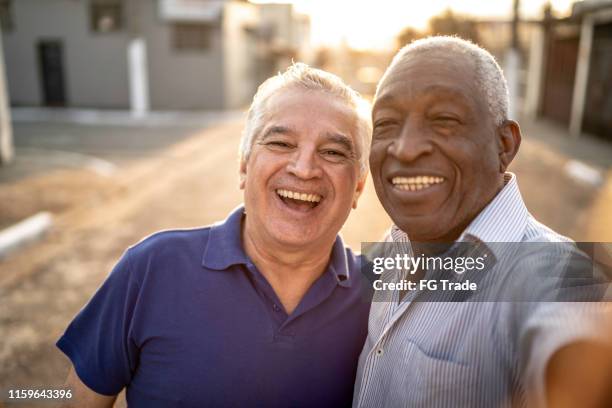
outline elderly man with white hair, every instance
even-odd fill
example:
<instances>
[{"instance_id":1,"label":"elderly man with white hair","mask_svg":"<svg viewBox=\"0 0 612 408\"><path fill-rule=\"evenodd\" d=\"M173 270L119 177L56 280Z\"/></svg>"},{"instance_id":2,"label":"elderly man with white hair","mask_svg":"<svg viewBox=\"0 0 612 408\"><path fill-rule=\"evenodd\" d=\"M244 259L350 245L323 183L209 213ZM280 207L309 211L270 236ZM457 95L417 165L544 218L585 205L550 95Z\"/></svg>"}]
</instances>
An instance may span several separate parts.
<instances>
[{"instance_id":1,"label":"elderly man with white hair","mask_svg":"<svg viewBox=\"0 0 612 408\"><path fill-rule=\"evenodd\" d=\"M596 300L602 289L588 275L593 271L584 255L577 251L571 241L536 221L529 213L521 197L516 176L506 171L522 143L519 125L508 117L508 90L501 70L489 52L467 41L452 37L432 37L414 42L400 50L378 84L372 112L373 130L370 158L370 170L379 200L394 222L387 244L418 260L450 260L450 266L419 267L408 270L402 265L382 272L381 279L392 290L376 291L371 308L367 340L360 358L353 407L506 407L529 406L606 406L601 392L609 390L609 372L601 371L609 367L609 334L603 326L610 321L602 305L574 301ZM467 273L451 265L467 265L469 257L479 266ZM588 293L570 290L573 284L589 289Z\"/></svg>"},{"instance_id":2,"label":"elderly man with white hair","mask_svg":"<svg viewBox=\"0 0 612 408\"><path fill-rule=\"evenodd\" d=\"M71 360L73 366L66 385L74 390L69 406L86 407L112 406L117 394L125 388L129 407L250 407L338 407L351 405L357 362L366 334L369 303L363 296L357 258L337 235L350 212L356 205L366 179L371 121L363 100L336 76L298 64L261 84L251 107L240 148L240 188L244 190L244 205L233 211L225 221L204 228L158 232L127 250L103 285L75 318L57 344Z\"/></svg>"}]
</instances>

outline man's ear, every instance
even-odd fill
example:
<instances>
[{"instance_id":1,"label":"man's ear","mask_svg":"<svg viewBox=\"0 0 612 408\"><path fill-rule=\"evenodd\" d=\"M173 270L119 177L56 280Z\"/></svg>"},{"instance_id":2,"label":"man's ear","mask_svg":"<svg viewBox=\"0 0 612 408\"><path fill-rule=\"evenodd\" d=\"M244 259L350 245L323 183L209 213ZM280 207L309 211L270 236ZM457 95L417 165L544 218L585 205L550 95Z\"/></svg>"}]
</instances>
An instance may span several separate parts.
<instances>
[{"instance_id":1,"label":"man's ear","mask_svg":"<svg viewBox=\"0 0 612 408\"><path fill-rule=\"evenodd\" d=\"M359 181L358 181L354 195L352 206L353 209L356 209L359 198L363 192L367 178L367 172L362 176L361 176Z\"/></svg>"},{"instance_id":2,"label":"man's ear","mask_svg":"<svg viewBox=\"0 0 612 408\"><path fill-rule=\"evenodd\" d=\"M243 158L240 162L239 173L239 188L244 191L246 181L247 163L246 159L245 161Z\"/></svg>"},{"instance_id":3,"label":"man's ear","mask_svg":"<svg viewBox=\"0 0 612 408\"><path fill-rule=\"evenodd\" d=\"M505 172L516 155L518 151L522 140L521 131L518 123L512 120L506 120L497 128L498 144L498 152L500 168L500 174Z\"/></svg>"}]
</instances>

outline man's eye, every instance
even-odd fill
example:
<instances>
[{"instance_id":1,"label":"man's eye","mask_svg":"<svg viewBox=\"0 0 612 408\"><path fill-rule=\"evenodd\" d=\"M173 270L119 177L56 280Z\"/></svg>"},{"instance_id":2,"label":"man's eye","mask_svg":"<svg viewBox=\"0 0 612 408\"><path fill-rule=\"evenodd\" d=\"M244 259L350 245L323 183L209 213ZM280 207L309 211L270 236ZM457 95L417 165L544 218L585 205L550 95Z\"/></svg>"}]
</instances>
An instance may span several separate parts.
<instances>
[{"instance_id":1,"label":"man's eye","mask_svg":"<svg viewBox=\"0 0 612 408\"><path fill-rule=\"evenodd\" d=\"M340 151L336 150L326 150L322 153L328 156L335 156L342 157L346 157L346 154Z\"/></svg>"},{"instance_id":2,"label":"man's eye","mask_svg":"<svg viewBox=\"0 0 612 408\"><path fill-rule=\"evenodd\" d=\"M289 143L281 141L270 141L266 143L266 146L275 148L280 149L288 149L292 147Z\"/></svg>"},{"instance_id":3,"label":"man's eye","mask_svg":"<svg viewBox=\"0 0 612 408\"><path fill-rule=\"evenodd\" d=\"M397 121L389 119L381 119L381 120L374 122L373 131L373 139L377 140L380 139L384 139L396 136Z\"/></svg>"},{"instance_id":4,"label":"man's eye","mask_svg":"<svg viewBox=\"0 0 612 408\"><path fill-rule=\"evenodd\" d=\"M433 122L436 124L448 126L459 124L460 122L457 118L448 116L439 116L433 118Z\"/></svg>"},{"instance_id":5,"label":"man's eye","mask_svg":"<svg viewBox=\"0 0 612 408\"><path fill-rule=\"evenodd\" d=\"M323 158L331 162L339 162L345 160L348 156L347 154L339 150L331 149L327 149L320 152Z\"/></svg>"},{"instance_id":6,"label":"man's eye","mask_svg":"<svg viewBox=\"0 0 612 408\"><path fill-rule=\"evenodd\" d=\"M374 127L376 129L382 129L390 127L394 125L395 125L395 121L386 119L385 119L375 122Z\"/></svg>"}]
</instances>

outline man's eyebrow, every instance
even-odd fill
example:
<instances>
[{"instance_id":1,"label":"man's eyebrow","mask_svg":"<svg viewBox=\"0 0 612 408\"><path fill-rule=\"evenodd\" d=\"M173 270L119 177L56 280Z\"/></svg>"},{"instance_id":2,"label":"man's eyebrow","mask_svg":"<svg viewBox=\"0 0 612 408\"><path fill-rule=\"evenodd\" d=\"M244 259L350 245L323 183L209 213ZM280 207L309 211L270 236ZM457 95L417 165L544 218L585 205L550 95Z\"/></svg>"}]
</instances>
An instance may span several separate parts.
<instances>
[{"instance_id":1,"label":"man's eyebrow","mask_svg":"<svg viewBox=\"0 0 612 408\"><path fill-rule=\"evenodd\" d=\"M263 141L270 136L274 134L290 134L293 132L291 128L285 126L279 125L274 125L270 127L269 127L260 138L260 141Z\"/></svg>"},{"instance_id":2,"label":"man's eyebrow","mask_svg":"<svg viewBox=\"0 0 612 408\"><path fill-rule=\"evenodd\" d=\"M341 145L345 147L349 152L353 153L354 151L354 146L352 141L351 138L339 133L326 133L325 136L329 142L336 143Z\"/></svg>"}]
</instances>

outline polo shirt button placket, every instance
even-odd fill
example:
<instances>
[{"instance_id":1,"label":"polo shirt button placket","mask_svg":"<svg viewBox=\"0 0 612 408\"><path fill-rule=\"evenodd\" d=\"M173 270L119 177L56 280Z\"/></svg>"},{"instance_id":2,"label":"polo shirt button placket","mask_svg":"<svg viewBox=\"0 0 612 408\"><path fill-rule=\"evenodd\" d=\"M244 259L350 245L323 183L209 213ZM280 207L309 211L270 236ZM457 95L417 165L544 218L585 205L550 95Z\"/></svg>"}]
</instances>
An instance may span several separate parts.
<instances>
[{"instance_id":1,"label":"polo shirt button placket","mask_svg":"<svg viewBox=\"0 0 612 408\"><path fill-rule=\"evenodd\" d=\"M378 348L375 353L376 353L377 358L378 357L382 357L384 354L384 349L382 348Z\"/></svg>"}]
</instances>

